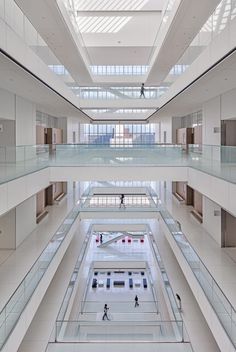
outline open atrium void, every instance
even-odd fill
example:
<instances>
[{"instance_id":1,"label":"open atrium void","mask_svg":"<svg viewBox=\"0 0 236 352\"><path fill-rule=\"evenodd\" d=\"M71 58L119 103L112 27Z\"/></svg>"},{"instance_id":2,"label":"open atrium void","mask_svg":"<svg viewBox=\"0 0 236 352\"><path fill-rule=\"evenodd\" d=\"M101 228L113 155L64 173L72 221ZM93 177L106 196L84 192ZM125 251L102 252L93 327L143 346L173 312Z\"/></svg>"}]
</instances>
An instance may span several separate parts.
<instances>
[{"instance_id":1,"label":"open atrium void","mask_svg":"<svg viewBox=\"0 0 236 352\"><path fill-rule=\"evenodd\" d=\"M236 0L0 0L0 336L0 352L98 352L102 351L125 352L229 352L236 351L236 61Z\"/></svg>"}]
</instances>

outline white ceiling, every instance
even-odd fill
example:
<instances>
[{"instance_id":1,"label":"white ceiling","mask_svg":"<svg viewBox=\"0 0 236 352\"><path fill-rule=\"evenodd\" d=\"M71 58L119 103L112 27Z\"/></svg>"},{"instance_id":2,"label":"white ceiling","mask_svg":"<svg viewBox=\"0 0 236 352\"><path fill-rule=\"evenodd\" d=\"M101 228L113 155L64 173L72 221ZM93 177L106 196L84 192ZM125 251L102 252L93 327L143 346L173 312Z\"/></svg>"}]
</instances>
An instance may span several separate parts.
<instances>
[{"instance_id":1,"label":"white ceiling","mask_svg":"<svg viewBox=\"0 0 236 352\"><path fill-rule=\"evenodd\" d=\"M71 104L61 97L55 92L46 86L41 82L35 78L29 73L2 54L0 54L0 87L4 89L12 92L24 98L34 102L40 109L50 114L61 117L64 116L72 116L80 118L81 121L89 120L82 112Z\"/></svg>"},{"instance_id":2,"label":"white ceiling","mask_svg":"<svg viewBox=\"0 0 236 352\"><path fill-rule=\"evenodd\" d=\"M168 0L108 0L110 1L104 0L69 0L73 4L74 9L78 11L122 11L142 10L156 11L154 10L160 11L162 10L167 1ZM68 0L64 0L65 6L68 2Z\"/></svg>"},{"instance_id":3,"label":"white ceiling","mask_svg":"<svg viewBox=\"0 0 236 352\"><path fill-rule=\"evenodd\" d=\"M88 71L88 63L95 65L147 65L154 52L153 47L160 22L162 9L167 0L147 0L141 10L128 12L124 6L130 6L132 0L87 0L87 7L82 8L83 12L76 12L76 16L131 16L130 20L116 33L77 33L72 30L72 24L69 20L68 13L61 6L61 2L70 0L15 0L22 8L29 18L39 31L44 39L79 84L88 86L105 84L107 78L107 84L115 85L113 77L93 77L93 81ZM199 1L193 0L181 0L180 5L172 22L164 41L160 47L150 73L146 85L158 85L166 76L172 66L176 63L220 0L204 0L204 6L199 6ZM172 115L189 113L189 111L197 109L202 102L208 99L220 90L229 87L232 77L236 78L233 74L226 78L220 78L222 73L218 73L220 81L209 72L209 79L200 84L198 89L198 82L157 113L157 117L167 113ZM61 101L56 103L57 98L39 90L38 95L34 84L28 92L28 97L45 105L59 111L74 110L69 106L64 106ZM192 46L188 52L187 56L182 58L182 63L190 63L202 47ZM117 81L119 85L132 85L138 77L126 77L122 83ZM104 11L105 4L113 4L115 12L108 11ZM27 89L18 85L17 90L27 96ZM0 85L10 84L4 76ZM76 5L86 2L79 0L72 0ZM118 4L124 4L121 8L117 11ZM42 48L39 55L46 55ZM101 5L95 9L95 3ZM54 59L49 57L49 61ZM13 89L13 85L9 88Z\"/></svg>"},{"instance_id":4,"label":"white ceiling","mask_svg":"<svg viewBox=\"0 0 236 352\"><path fill-rule=\"evenodd\" d=\"M122 28L116 33L82 33L83 43L86 47L106 47L113 46L111 47L136 46L153 46L156 35L160 24L161 16L160 12L150 12L146 13L141 13L132 15L130 21Z\"/></svg>"},{"instance_id":5,"label":"white ceiling","mask_svg":"<svg viewBox=\"0 0 236 352\"><path fill-rule=\"evenodd\" d=\"M72 23L74 23L75 31L79 31L82 44L86 51L91 65L148 65L150 60L152 49L161 19L161 11L167 0L87 0L83 1L73 0L75 12L68 10L71 18ZM118 29L111 24L119 18L121 24ZM111 25L106 25L107 21L110 21ZM66 5L69 0L63 0ZM122 25L122 17L125 21Z\"/></svg>"},{"instance_id":6,"label":"white ceiling","mask_svg":"<svg viewBox=\"0 0 236 352\"><path fill-rule=\"evenodd\" d=\"M171 16L168 20L171 21L171 25L161 44L157 43L157 52L155 56L155 60L150 71L146 82L150 85L155 84L160 84L165 78L170 70L178 61L189 46L196 35L212 13L220 1L221 0L204 0L204 6L201 6L197 0L181 0L177 9L175 9L175 15L172 20Z\"/></svg>"},{"instance_id":7,"label":"white ceiling","mask_svg":"<svg viewBox=\"0 0 236 352\"><path fill-rule=\"evenodd\" d=\"M146 65L148 64L152 49L151 47L142 47L130 46L126 47L120 46L122 47L88 47L87 49L90 60L92 65Z\"/></svg>"},{"instance_id":8,"label":"white ceiling","mask_svg":"<svg viewBox=\"0 0 236 352\"><path fill-rule=\"evenodd\" d=\"M182 116L188 114L197 110L201 108L203 103L213 98L230 90L235 88L236 84L236 54L235 52L220 63L214 68L199 79L188 88L168 103L155 114L153 116L151 120L164 116Z\"/></svg>"}]
</instances>

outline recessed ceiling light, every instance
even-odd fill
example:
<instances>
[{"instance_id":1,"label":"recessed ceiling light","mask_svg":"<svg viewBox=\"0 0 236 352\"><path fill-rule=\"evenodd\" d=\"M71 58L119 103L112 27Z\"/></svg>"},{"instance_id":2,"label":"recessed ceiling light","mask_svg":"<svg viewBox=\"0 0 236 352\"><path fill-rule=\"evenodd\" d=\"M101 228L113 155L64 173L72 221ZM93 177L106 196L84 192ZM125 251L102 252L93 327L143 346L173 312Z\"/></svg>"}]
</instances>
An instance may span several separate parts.
<instances>
[{"instance_id":1,"label":"recessed ceiling light","mask_svg":"<svg viewBox=\"0 0 236 352\"><path fill-rule=\"evenodd\" d=\"M120 41L116 42L120 44L122 42Z\"/></svg>"}]
</instances>

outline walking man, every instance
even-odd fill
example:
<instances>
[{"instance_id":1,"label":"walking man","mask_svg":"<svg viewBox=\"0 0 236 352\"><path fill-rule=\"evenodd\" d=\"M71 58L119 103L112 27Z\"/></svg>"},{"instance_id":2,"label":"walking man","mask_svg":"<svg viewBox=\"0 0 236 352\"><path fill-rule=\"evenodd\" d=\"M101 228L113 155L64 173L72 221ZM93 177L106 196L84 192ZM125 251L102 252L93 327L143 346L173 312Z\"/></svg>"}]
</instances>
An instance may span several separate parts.
<instances>
[{"instance_id":1,"label":"walking man","mask_svg":"<svg viewBox=\"0 0 236 352\"><path fill-rule=\"evenodd\" d=\"M138 296L136 294L135 299L135 303L134 307L138 307L139 305L138 300Z\"/></svg>"},{"instance_id":2,"label":"walking man","mask_svg":"<svg viewBox=\"0 0 236 352\"><path fill-rule=\"evenodd\" d=\"M120 204L119 208L121 208L123 206L125 209L124 198L125 198L124 194L121 194L120 199Z\"/></svg>"},{"instance_id":3,"label":"walking man","mask_svg":"<svg viewBox=\"0 0 236 352\"><path fill-rule=\"evenodd\" d=\"M145 99L145 95L144 92L145 92L144 83L142 83L140 90L140 98L143 96Z\"/></svg>"},{"instance_id":4,"label":"walking man","mask_svg":"<svg viewBox=\"0 0 236 352\"><path fill-rule=\"evenodd\" d=\"M102 245L103 241L103 234L101 232L100 237L100 242Z\"/></svg>"},{"instance_id":5,"label":"walking man","mask_svg":"<svg viewBox=\"0 0 236 352\"><path fill-rule=\"evenodd\" d=\"M106 303L104 306L104 313L102 319L103 320L105 320L105 317L107 320L111 320L109 319L107 314L109 309Z\"/></svg>"}]
</instances>

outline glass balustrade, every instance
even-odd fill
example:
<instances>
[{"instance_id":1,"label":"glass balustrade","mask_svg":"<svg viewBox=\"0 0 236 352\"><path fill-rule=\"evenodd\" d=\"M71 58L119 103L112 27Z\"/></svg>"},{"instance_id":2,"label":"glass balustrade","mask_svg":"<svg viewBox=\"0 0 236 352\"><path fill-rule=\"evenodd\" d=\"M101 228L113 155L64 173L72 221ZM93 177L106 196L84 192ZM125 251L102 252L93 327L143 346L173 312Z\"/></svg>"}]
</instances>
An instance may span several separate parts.
<instances>
[{"instance_id":1,"label":"glass balustrade","mask_svg":"<svg viewBox=\"0 0 236 352\"><path fill-rule=\"evenodd\" d=\"M72 343L93 342L149 342L183 342L183 321L148 321L144 322L135 320L136 321L97 321L93 322L89 321L56 321L56 342L68 342Z\"/></svg>"},{"instance_id":2,"label":"glass balustrade","mask_svg":"<svg viewBox=\"0 0 236 352\"><path fill-rule=\"evenodd\" d=\"M138 144L122 143L113 144L73 144L25 146L13 147L0 147L0 183L6 182L51 166L55 167L60 166L154 166L167 166L190 167L201 171L233 183L236 183L236 147L203 145L189 145L188 147L180 145L162 144Z\"/></svg>"},{"instance_id":3,"label":"glass balustrade","mask_svg":"<svg viewBox=\"0 0 236 352\"><path fill-rule=\"evenodd\" d=\"M119 209L129 211L152 211L154 208L156 211L158 203L157 204L155 197L154 199L149 195L125 194L123 205L122 203L121 205L120 194L111 194L107 195L101 193L101 194L90 196L85 195L81 199L81 211L93 211L99 209L100 211L104 210L105 211L109 210L110 211L116 211Z\"/></svg>"},{"instance_id":4,"label":"glass balustrade","mask_svg":"<svg viewBox=\"0 0 236 352\"><path fill-rule=\"evenodd\" d=\"M106 88L108 87L79 87L69 85L70 89L78 96L82 99L89 100L110 100L131 99L140 99L140 87L112 87ZM159 87L145 87L145 99L156 99L163 95L169 88L168 86L163 86Z\"/></svg>"},{"instance_id":5,"label":"glass balustrade","mask_svg":"<svg viewBox=\"0 0 236 352\"><path fill-rule=\"evenodd\" d=\"M152 250L153 250L154 256L156 260L162 277L162 281L164 285L169 300L173 315L177 321L181 321L182 320L182 316L179 308L176 301L174 293L170 284L170 282L161 257L158 248L157 244L150 230L149 229L150 242Z\"/></svg>"},{"instance_id":6,"label":"glass balustrade","mask_svg":"<svg viewBox=\"0 0 236 352\"><path fill-rule=\"evenodd\" d=\"M103 312L104 307L104 303L100 301L82 301L81 304L81 312L80 314L85 316L86 314L86 319L88 320L93 319L94 321L94 315L92 314L97 314L97 312ZM110 301L109 304L112 311L112 313L122 313L133 314L140 315L140 313L133 312L133 302L131 301ZM158 306L159 302L155 301L143 301L139 300L139 302L142 307L142 314L148 313L158 313Z\"/></svg>"},{"instance_id":7,"label":"glass balustrade","mask_svg":"<svg viewBox=\"0 0 236 352\"><path fill-rule=\"evenodd\" d=\"M192 247L183 233L179 225L172 217L167 210L162 209L160 212L161 216L180 249L186 260L193 272L197 280L205 294L214 311L234 346L236 347L236 311L222 291L206 267Z\"/></svg>"},{"instance_id":8,"label":"glass balustrade","mask_svg":"<svg viewBox=\"0 0 236 352\"><path fill-rule=\"evenodd\" d=\"M80 313L86 314L86 319L75 321L67 321L63 320L66 312L80 266L84 257L88 242L88 235L85 240L67 291L59 313L56 325L56 341L70 342L103 341L126 341L130 339L140 341L169 342L183 341L183 323L181 319L181 315L178 310L173 292L170 287L168 278L165 272L164 267L155 242L151 238L152 247L164 280L166 288L173 310L175 321L148 321L144 322L135 320L135 326L131 322L111 321L106 328L106 323L100 321L90 322L94 318L93 314L102 310L101 302L87 301L82 302L83 306ZM79 203L68 215L51 240L11 297L0 313L0 348L2 347L10 334L48 267L81 210ZM234 309L194 250L182 232L180 226L162 206L159 212L191 268L195 276L216 313L219 319L234 345L236 345L235 333L236 313ZM143 312L147 314L158 310L158 302L146 302L142 302ZM127 313L130 302L112 302L112 308L113 312L121 312L122 308Z\"/></svg>"},{"instance_id":9,"label":"glass balustrade","mask_svg":"<svg viewBox=\"0 0 236 352\"><path fill-rule=\"evenodd\" d=\"M79 208L77 205L67 216L50 241L22 281L10 298L0 313L0 350L1 350L15 326L34 292L39 284L47 269L55 256L57 252L70 230L74 222L79 214Z\"/></svg>"}]
</instances>

